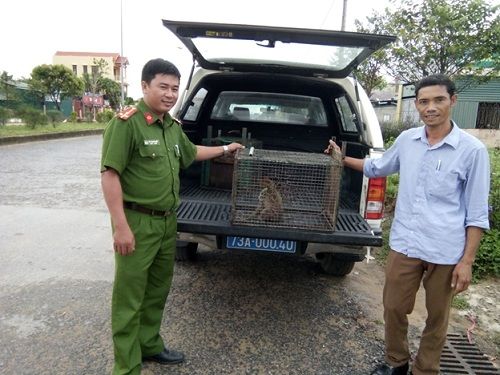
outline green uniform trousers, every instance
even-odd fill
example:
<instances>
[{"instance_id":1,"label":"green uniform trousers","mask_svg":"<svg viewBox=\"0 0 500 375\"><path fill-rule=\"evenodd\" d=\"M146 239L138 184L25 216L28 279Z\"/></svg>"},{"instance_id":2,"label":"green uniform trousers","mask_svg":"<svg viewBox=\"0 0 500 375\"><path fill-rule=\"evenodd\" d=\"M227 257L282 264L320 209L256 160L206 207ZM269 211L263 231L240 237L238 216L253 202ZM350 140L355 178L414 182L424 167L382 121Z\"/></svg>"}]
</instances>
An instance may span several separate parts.
<instances>
[{"instance_id":1,"label":"green uniform trousers","mask_svg":"<svg viewBox=\"0 0 500 375\"><path fill-rule=\"evenodd\" d=\"M167 217L153 216L125 209L126 217L135 237L135 250L131 255L125 256L115 254L115 275L112 298L112 332L115 362L113 371L113 375L132 374L140 374L142 358L160 353L165 347L159 333L165 304L170 289L173 273L176 242L176 232L177 222L175 214Z\"/></svg>"}]
</instances>

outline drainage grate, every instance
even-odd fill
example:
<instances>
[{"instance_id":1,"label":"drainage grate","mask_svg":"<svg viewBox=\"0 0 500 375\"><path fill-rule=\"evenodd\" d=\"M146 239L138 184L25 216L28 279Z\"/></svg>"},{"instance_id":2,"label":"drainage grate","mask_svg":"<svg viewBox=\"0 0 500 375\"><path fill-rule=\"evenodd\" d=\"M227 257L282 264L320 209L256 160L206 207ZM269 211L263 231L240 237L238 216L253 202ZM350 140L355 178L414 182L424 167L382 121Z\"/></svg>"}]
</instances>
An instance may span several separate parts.
<instances>
[{"instance_id":1,"label":"drainage grate","mask_svg":"<svg viewBox=\"0 0 500 375\"><path fill-rule=\"evenodd\" d=\"M441 374L470 374L481 375L500 374L500 372L474 344L470 344L466 336L457 334L448 334L444 349L442 351L440 367Z\"/></svg>"}]
</instances>

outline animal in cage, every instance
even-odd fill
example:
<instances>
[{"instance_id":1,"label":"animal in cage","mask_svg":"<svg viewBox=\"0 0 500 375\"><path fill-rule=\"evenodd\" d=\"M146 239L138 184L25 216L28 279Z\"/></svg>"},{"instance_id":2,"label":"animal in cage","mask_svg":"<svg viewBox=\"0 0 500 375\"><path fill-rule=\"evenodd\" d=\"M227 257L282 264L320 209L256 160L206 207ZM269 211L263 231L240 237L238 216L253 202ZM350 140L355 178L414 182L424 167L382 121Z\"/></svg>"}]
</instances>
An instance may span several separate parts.
<instances>
[{"instance_id":1,"label":"animal in cage","mask_svg":"<svg viewBox=\"0 0 500 375\"><path fill-rule=\"evenodd\" d=\"M276 184L273 180L266 176L261 179L260 184L261 190L258 196L258 204L256 209L254 213L254 216L261 219L265 221L278 221L282 220L283 210L283 201L282 196Z\"/></svg>"},{"instance_id":2,"label":"animal in cage","mask_svg":"<svg viewBox=\"0 0 500 375\"><path fill-rule=\"evenodd\" d=\"M257 149L252 156L246 149L236 154L233 173L231 223L238 225L259 226L291 229L334 230L337 215L342 167L341 155L330 156L322 154Z\"/></svg>"}]
</instances>

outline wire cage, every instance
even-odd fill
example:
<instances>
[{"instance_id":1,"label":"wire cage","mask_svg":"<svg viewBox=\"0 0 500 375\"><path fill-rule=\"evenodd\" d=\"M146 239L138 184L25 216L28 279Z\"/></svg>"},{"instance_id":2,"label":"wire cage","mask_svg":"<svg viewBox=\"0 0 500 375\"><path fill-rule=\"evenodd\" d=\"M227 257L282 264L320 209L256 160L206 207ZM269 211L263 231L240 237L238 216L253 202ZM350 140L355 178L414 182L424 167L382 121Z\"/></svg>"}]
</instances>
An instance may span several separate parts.
<instances>
[{"instance_id":1,"label":"wire cage","mask_svg":"<svg viewBox=\"0 0 500 375\"><path fill-rule=\"evenodd\" d=\"M236 153L233 173L231 222L235 225L326 231L333 231L335 227L339 202L340 188L342 172L342 158L341 153L334 152L330 155L311 153L280 151L257 149L252 154L248 148Z\"/></svg>"}]
</instances>

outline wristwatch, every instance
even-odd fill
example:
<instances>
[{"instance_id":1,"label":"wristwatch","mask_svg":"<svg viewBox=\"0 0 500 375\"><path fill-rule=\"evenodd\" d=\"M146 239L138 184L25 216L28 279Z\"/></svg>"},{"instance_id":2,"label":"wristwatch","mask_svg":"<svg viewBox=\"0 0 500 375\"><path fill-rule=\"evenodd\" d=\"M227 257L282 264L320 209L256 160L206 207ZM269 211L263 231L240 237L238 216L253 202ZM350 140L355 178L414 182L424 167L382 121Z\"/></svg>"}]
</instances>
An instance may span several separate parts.
<instances>
[{"instance_id":1,"label":"wristwatch","mask_svg":"<svg viewBox=\"0 0 500 375\"><path fill-rule=\"evenodd\" d=\"M229 147L226 145L221 146L223 147L223 155L225 155L229 154Z\"/></svg>"}]
</instances>

